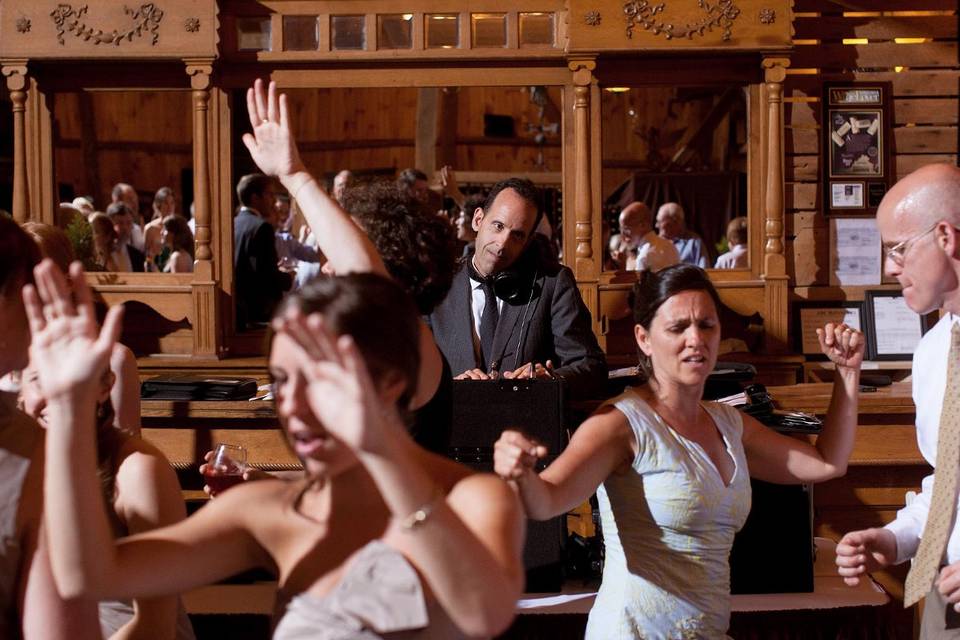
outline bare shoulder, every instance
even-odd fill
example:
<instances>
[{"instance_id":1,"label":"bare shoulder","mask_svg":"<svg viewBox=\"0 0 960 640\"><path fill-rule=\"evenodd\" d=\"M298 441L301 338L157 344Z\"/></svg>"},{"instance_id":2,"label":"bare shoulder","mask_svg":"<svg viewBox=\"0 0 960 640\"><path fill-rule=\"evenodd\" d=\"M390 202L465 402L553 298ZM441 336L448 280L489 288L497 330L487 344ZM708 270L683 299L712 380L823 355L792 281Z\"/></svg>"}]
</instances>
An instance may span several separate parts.
<instances>
[{"instance_id":1,"label":"bare shoulder","mask_svg":"<svg viewBox=\"0 0 960 640\"><path fill-rule=\"evenodd\" d=\"M633 434L626 415L614 406L609 404L601 407L579 426L573 436L582 439L588 436L592 439L598 439L604 442L613 441L621 441L625 443L634 442Z\"/></svg>"},{"instance_id":2,"label":"bare shoulder","mask_svg":"<svg viewBox=\"0 0 960 640\"><path fill-rule=\"evenodd\" d=\"M522 508L518 497L505 481L492 473L474 473L456 483L447 496L447 501L451 508L462 514L470 514L471 518L486 519L495 519L507 521L519 519L522 513Z\"/></svg>"}]
</instances>

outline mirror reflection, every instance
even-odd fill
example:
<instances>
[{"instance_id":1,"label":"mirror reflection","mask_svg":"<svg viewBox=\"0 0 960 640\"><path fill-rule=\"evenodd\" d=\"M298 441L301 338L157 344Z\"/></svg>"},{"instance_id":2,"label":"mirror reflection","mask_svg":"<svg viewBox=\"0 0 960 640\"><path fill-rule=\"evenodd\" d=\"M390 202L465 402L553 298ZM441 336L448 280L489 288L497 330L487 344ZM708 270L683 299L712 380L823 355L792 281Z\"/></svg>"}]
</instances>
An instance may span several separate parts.
<instances>
[{"instance_id":1,"label":"mirror reflection","mask_svg":"<svg viewBox=\"0 0 960 640\"><path fill-rule=\"evenodd\" d=\"M393 184L422 202L425 208L443 217L456 233L466 252L474 238L470 222L487 189L499 179L513 176L528 177L539 183L544 194L545 220L540 230L551 239L558 253L561 245L561 143L562 87L530 87L374 88L286 89L293 132L306 167L336 199L342 202L345 189L381 182ZM288 274L289 287L297 287L317 272L323 259L295 204L278 183L256 189L253 200L234 202L234 230L235 244L248 224L247 211L252 208L276 230L277 271ZM233 97L234 182L239 186L258 172L241 139L250 129L245 90L237 90ZM235 280L239 326L249 324L240 296L241 281ZM270 280L282 283L282 276Z\"/></svg>"},{"instance_id":2,"label":"mirror reflection","mask_svg":"<svg viewBox=\"0 0 960 640\"><path fill-rule=\"evenodd\" d=\"M670 87L604 87L602 94L602 190L604 201L605 270L659 269L681 260L707 268L747 268L747 251L748 95L745 87Z\"/></svg>"},{"instance_id":3,"label":"mirror reflection","mask_svg":"<svg viewBox=\"0 0 960 640\"><path fill-rule=\"evenodd\" d=\"M55 176L60 202L55 223L66 229L78 256L90 271L184 273L193 271L193 220L189 209L192 198L192 107L189 91L108 91L58 92L53 101L53 141Z\"/></svg>"}]
</instances>

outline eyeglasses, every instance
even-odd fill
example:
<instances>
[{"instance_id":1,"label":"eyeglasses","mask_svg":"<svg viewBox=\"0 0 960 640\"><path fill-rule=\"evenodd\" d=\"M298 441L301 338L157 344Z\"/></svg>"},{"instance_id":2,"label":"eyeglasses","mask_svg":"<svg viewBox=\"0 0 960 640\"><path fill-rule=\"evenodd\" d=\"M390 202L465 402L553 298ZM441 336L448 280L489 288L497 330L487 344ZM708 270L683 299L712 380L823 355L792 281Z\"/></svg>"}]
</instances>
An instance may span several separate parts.
<instances>
[{"instance_id":1,"label":"eyeglasses","mask_svg":"<svg viewBox=\"0 0 960 640\"><path fill-rule=\"evenodd\" d=\"M917 241L935 230L940 225L940 220L928 229L921 233L913 236L886 249L886 257L899 266L903 266L907 252Z\"/></svg>"}]
</instances>

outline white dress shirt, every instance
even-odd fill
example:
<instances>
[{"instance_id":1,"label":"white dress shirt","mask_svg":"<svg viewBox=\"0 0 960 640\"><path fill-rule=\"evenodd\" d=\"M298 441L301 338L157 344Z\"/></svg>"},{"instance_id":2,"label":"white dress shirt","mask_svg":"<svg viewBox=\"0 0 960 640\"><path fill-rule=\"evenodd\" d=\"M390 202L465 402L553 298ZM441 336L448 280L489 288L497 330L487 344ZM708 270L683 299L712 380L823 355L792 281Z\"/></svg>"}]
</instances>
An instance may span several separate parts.
<instances>
[{"instance_id":1,"label":"white dress shirt","mask_svg":"<svg viewBox=\"0 0 960 640\"><path fill-rule=\"evenodd\" d=\"M953 323L960 322L960 316L946 314L921 340L914 353L912 372L912 395L916 408L917 441L922 455L931 466L935 465L940 417L945 391L948 360L951 344L951 331ZM899 511L895 520L884 527L895 534L897 542L897 564L911 558L916 554L929 511L934 481L934 473L923 479L921 493L908 505ZM960 560L960 528L956 519L947 543L946 562L950 564Z\"/></svg>"},{"instance_id":2,"label":"white dress shirt","mask_svg":"<svg viewBox=\"0 0 960 640\"><path fill-rule=\"evenodd\" d=\"M748 259L747 252L748 246L745 244L738 244L733 246L730 250L717 258L714 268L719 269L727 269L744 268L748 266Z\"/></svg>"},{"instance_id":3,"label":"white dress shirt","mask_svg":"<svg viewBox=\"0 0 960 640\"><path fill-rule=\"evenodd\" d=\"M681 262L679 252L671 241L661 237L651 230L641 237L637 248L636 271L648 270L655 272Z\"/></svg>"}]
</instances>

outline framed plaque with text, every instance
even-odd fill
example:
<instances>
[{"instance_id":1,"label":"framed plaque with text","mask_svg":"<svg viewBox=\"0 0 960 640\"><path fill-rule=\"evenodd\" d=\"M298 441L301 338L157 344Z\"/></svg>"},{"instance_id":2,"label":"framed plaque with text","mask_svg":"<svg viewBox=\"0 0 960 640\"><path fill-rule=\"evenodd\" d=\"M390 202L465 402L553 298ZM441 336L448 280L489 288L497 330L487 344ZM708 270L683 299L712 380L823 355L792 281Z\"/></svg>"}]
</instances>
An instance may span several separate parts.
<instances>
[{"instance_id":1,"label":"framed plaque with text","mask_svg":"<svg viewBox=\"0 0 960 640\"><path fill-rule=\"evenodd\" d=\"M875 214L877 206L888 188L892 174L890 163L890 83L856 83L824 84L823 109L822 163L824 182L824 210L826 214Z\"/></svg>"}]
</instances>

